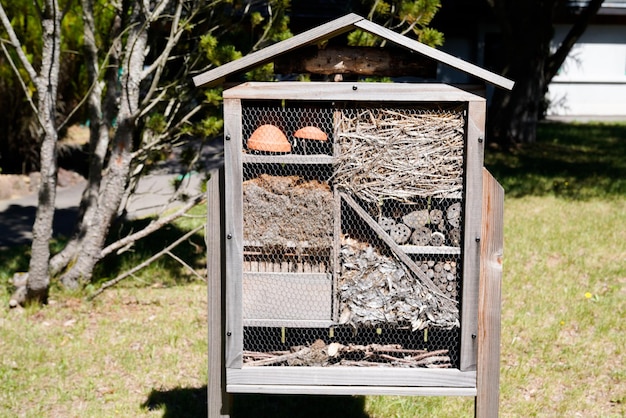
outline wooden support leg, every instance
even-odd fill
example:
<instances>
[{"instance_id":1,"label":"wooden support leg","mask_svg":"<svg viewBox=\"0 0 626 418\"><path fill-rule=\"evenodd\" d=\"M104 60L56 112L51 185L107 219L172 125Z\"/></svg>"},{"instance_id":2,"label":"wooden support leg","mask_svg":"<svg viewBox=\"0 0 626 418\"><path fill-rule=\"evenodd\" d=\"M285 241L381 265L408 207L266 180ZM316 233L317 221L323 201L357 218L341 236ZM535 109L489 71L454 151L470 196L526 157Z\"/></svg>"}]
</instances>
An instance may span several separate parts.
<instances>
[{"instance_id":1,"label":"wooden support leg","mask_svg":"<svg viewBox=\"0 0 626 418\"><path fill-rule=\"evenodd\" d=\"M208 418L229 418L231 397L226 392L226 385L224 355L224 322L225 318L223 306L224 294L224 246L222 241L224 236L223 223L223 203L224 181L223 168L212 172L211 177L207 184L207 224L206 233L207 255L208 311L208 379L207 387L208 411Z\"/></svg>"},{"instance_id":2,"label":"wooden support leg","mask_svg":"<svg viewBox=\"0 0 626 418\"><path fill-rule=\"evenodd\" d=\"M504 192L502 188L487 170L483 170L483 202L481 256L479 291L477 379L477 394L475 406L475 416L481 418L491 418L499 416L499 393L501 297L503 242L503 218Z\"/></svg>"}]
</instances>

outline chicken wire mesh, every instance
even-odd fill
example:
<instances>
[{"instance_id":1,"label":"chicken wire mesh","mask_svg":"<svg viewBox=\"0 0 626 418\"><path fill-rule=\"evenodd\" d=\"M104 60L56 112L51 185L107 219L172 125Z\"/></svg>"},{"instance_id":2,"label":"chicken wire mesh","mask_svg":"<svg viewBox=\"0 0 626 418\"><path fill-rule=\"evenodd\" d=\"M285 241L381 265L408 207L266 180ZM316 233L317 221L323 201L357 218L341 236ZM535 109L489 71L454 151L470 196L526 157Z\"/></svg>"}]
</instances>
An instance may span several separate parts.
<instances>
[{"instance_id":1,"label":"chicken wire mesh","mask_svg":"<svg viewBox=\"0 0 626 418\"><path fill-rule=\"evenodd\" d=\"M419 367L459 367L460 324L464 167L465 109L462 105L383 108L373 106L270 101L245 103L242 107L243 167L243 270L244 366L330 366L337 365Z\"/></svg>"}]
</instances>

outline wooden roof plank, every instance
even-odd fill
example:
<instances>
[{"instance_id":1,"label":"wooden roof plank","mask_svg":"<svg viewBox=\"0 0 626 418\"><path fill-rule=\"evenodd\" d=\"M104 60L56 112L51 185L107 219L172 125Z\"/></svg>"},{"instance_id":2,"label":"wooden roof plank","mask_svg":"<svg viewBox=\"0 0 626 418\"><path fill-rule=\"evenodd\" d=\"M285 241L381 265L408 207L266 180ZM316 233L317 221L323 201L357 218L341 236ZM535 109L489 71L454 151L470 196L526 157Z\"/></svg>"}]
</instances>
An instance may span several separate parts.
<instances>
[{"instance_id":1,"label":"wooden roof plank","mask_svg":"<svg viewBox=\"0 0 626 418\"><path fill-rule=\"evenodd\" d=\"M326 101L335 100L339 101L348 100L392 102L430 102L434 101L449 102L465 101L470 102L485 102L484 98L453 86L442 83L384 83L384 87L379 83L357 82L338 82L305 82L287 81L285 82L246 82L224 91L224 98L233 99L271 99Z\"/></svg>"},{"instance_id":2,"label":"wooden roof plank","mask_svg":"<svg viewBox=\"0 0 626 418\"><path fill-rule=\"evenodd\" d=\"M228 63L198 75L192 79L196 87L212 84L224 78L228 75L235 72L246 71L256 66L264 64L274 59L275 57L307 45L331 38L354 29L354 23L364 19L360 16L352 13L287 39L254 52L234 61Z\"/></svg>"},{"instance_id":3,"label":"wooden roof plank","mask_svg":"<svg viewBox=\"0 0 626 418\"><path fill-rule=\"evenodd\" d=\"M514 82L506 78L491 72L475 65L419 42L365 19L354 23L354 26L390 41L432 58L450 66L480 78L497 86L510 90L513 88Z\"/></svg>"},{"instance_id":4,"label":"wooden roof plank","mask_svg":"<svg viewBox=\"0 0 626 418\"><path fill-rule=\"evenodd\" d=\"M245 71L271 61L277 57L302 47L328 39L357 28L378 36L389 41L430 58L472 75L497 86L508 90L512 89L514 82L506 78L446 53L431 47L367 20L356 14L352 13L314 28L290 38L274 44L196 76L192 80L197 87L216 84L232 73Z\"/></svg>"}]
</instances>

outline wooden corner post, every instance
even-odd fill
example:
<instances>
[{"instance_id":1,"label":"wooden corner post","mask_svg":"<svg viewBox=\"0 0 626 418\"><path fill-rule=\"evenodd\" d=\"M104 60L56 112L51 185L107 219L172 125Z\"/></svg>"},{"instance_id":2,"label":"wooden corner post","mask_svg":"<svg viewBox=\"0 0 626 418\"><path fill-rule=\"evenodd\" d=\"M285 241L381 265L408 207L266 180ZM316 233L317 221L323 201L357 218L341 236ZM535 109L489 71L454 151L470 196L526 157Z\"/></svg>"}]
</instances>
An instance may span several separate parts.
<instances>
[{"instance_id":1,"label":"wooden corner post","mask_svg":"<svg viewBox=\"0 0 626 418\"><path fill-rule=\"evenodd\" d=\"M483 196L481 258L479 285L478 318L477 396L475 406L475 416L479 418L490 418L497 417L499 413L499 387L501 324L501 295L503 244L503 222L504 190L488 171L483 169Z\"/></svg>"},{"instance_id":2,"label":"wooden corner post","mask_svg":"<svg viewBox=\"0 0 626 418\"><path fill-rule=\"evenodd\" d=\"M224 341L224 279L225 275L224 262L224 215L224 172L222 167L211 172L211 176L207 184L207 225L206 229L208 300L208 371L207 398L208 418L226 418L230 416L230 396L226 392L226 381L224 361L225 356Z\"/></svg>"}]
</instances>

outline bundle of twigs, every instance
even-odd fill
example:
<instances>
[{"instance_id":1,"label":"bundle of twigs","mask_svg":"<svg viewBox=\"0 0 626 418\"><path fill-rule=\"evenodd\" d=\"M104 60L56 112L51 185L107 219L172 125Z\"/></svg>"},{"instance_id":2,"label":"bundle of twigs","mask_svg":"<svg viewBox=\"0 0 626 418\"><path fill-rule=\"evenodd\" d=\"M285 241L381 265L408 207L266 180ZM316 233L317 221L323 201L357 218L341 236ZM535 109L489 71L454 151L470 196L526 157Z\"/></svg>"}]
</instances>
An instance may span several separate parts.
<instances>
[{"instance_id":1,"label":"bundle of twigs","mask_svg":"<svg viewBox=\"0 0 626 418\"><path fill-rule=\"evenodd\" d=\"M432 351L402 348L399 344L380 344L358 345L352 344L344 345L336 342L328 344L321 340L317 340L309 346L297 346L288 351L262 352L244 351L243 356L245 366L354 366L363 367L410 367L451 368L451 361L446 349Z\"/></svg>"},{"instance_id":2,"label":"bundle of twigs","mask_svg":"<svg viewBox=\"0 0 626 418\"><path fill-rule=\"evenodd\" d=\"M462 108L452 110L376 109L361 109L352 114L347 111L342 112L337 134L340 151L337 156L334 183L362 200L377 203L384 199L408 201L416 197L447 197L460 195L463 182L462 178L465 123Z\"/></svg>"}]
</instances>

